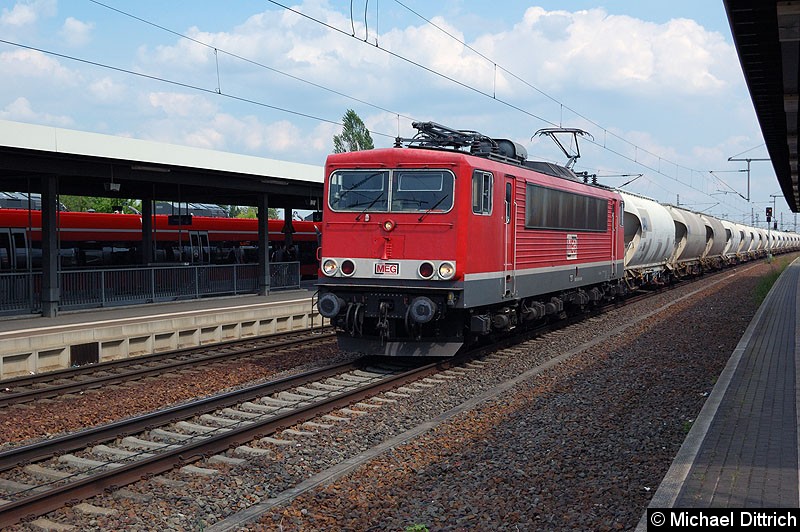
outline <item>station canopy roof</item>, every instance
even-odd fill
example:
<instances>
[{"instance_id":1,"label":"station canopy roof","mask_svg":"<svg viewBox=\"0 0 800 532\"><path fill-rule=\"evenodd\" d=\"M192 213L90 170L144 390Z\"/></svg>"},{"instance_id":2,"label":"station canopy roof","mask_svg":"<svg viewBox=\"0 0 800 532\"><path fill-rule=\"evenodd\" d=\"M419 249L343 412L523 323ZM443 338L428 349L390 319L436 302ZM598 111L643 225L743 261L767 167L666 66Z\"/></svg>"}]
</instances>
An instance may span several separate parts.
<instances>
[{"instance_id":1,"label":"station canopy roof","mask_svg":"<svg viewBox=\"0 0 800 532\"><path fill-rule=\"evenodd\" d=\"M41 176L58 175L58 193L70 195L151 199L178 202L201 202L228 205L257 205L257 193L267 193L269 207L315 210L320 208L324 172L323 167L157 142L0 120L0 191L39 193Z\"/></svg>"},{"instance_id":2,"label":"station canopy roof","mask_svg":"<svg viewBox=\"0 0 800 532\"><path fill-rule=\"evenodd\" d=\"M783 194L792 211L797 213L800 206L800 191L798 187L798 76L800 69L800 1L759 0L724 0L725 7L739 58L771 160Z\"/></svg>"}]
</instances>

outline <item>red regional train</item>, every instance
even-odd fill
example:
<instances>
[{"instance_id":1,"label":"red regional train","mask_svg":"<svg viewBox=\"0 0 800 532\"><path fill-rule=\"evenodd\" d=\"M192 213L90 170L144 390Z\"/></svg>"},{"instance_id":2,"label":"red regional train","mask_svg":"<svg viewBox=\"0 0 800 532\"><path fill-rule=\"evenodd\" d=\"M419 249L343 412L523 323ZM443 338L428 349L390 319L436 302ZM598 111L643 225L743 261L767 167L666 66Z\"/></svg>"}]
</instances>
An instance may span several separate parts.
<instances>
[{"instance_id":1,"label":"red regional train","mask_svg":"<svg viewBox=\"0 0 800 532\"><path fill-rule=\"evenodd\" d=\"M339 344L343 350L393 356L453 356L460 348L528 324L562 318L605 300L613 300L646 283L664 283L686 271L698 272L702 265L719 265L798 245L798 235L757 231L677 209L670 210L650 200L641 199L580 179L569 167L527 160L525 148L516 143L426 122L412 124L419 132L413 139L398 139L395 148L332 154L327 159L322 231L325 235L320 268L318 310L338 328Z\"/></svg>"},{"instance_id":2,"label":"red regional train","mask_svg":"<svg viewBox=\"0 0 800 532\"><path fill-rule=\"evenodd\" d=\"M171 225L169 215L156 215L153 230L155 263L225 264L258 262L258 236L257 221L253 219L221 218L197 216L183 217L184 225ZM94 268L140 264L142 220L141 215L70 212L63 211L58 213L60 263L62 268ZM41 211L20 209L0 209L0 272L22 272L41 268ZM282 259L290 261L300 260L302 277L316 277L318 272L317 249L320 241L319 222L293 221L292 248ZM269 220L268 225L270 244L276 251L286 244L284 220Z\"/></svg>"}]
</instances>

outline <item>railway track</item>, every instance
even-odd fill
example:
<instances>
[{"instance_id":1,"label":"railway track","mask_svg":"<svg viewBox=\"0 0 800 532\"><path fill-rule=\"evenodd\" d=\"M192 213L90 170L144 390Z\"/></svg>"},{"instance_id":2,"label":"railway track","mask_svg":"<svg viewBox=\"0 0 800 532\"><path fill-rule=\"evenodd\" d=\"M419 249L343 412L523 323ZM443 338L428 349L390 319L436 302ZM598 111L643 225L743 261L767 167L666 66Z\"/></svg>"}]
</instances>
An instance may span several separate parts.
<instances>
[{"instance_id":1,"label":"railway track","mask_svg":"<svg viewBox=\"0 0 800 532\"><path fill-rule=\"evenodd\" d=\"M455 362L432 363L413 368L391 365L369 365L368 360L359 362L336 365L267 383L256 385L193 402L0 453L0 528L52 511L72 501L93 496L112 486L120 486L188 464L201 458L233 448L252 453L260 452L246 444L307 420L364 400L381 392L425 377Z\"/></svg>"},{"instance_id":2,"label":"railway track","mask_svg":"<svg viewBox=\"0 0 800 532\"><path fill-rule=\"evenodd\" d=\"M270 350L312 345L318 342L329 342L335 334L327 327L310 331L287 333L242 341L229 342L112 361L0 381L0 408L89 390L159 375L173 371L245 357L269 356Z\"/></svg>"},{"instance_id":3,"label":"railway track","mask_svg":"<svg viewBox=\"0 0 800 532\"><path fill-rule=\"evenodd\" d=\"M384 391L417 381L419 386L434 386L420 380L476 357L486 357L484 362L477 362L479 368L497 358L506 358L514 353L485 356L490 352L506 348L515 342L510 339L500 344L484 346L471 352L468 356L414 368L400 367L397 360L377 362L361 360L250 387L123 421L0 453L0 527L41 515L75 501L93 496L112 486L122 486L149 476L188 466L194 461L231 449L244 456L270 452L258 446L259 439L326 414L323 423L335 424L338 418L330 412L356 404L362 414L388 400L376 396Z\"/></svg>"}]
</instances>

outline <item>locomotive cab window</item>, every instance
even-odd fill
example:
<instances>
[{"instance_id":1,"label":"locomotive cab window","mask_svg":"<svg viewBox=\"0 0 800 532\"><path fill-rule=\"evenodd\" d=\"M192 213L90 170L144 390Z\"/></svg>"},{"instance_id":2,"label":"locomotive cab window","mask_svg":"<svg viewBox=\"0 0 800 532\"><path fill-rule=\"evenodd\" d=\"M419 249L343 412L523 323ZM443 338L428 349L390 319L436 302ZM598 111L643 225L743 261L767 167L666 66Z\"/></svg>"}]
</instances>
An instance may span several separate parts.
<instances>
[{"instance_id":1,"label":"locomotive cab window","mask_svg":"<svg viewBox=\"0 0 800 532\"><path fill-rule=\"evenodd\" d=\"M453 174L448 171L435 171L431 170L417 171L397 170L393 172L392 179L391 212L444 212L449 211L453 204L453 189L454 181Z\"/></svg>"},{"instance_id":2,"label":"locomotive cab window","mask_svg":"<svg viewBox=\"0 0 800 532\"><path fill-rule=\"evenodd\" d=\"M329 181L328 202L333 211L369 212L445 212L450 210L453 204L454 174L447 170L339 170L332 173Z\"/></svg>"},{"instance_id":3,"label":"locomotive cab window","mask_svg":"<svg viewBox=\"0 0 800 532\"><path fill-rule=\"evenodd\" d=\"M505 222L506 224L510 223L511 219L512 209L512 187L511 183L507 183L505 193Z\"/></svg>"},{"instance_id":4,"label":"locomotive cab window","mask_svg":"<svg viewBox=\"0 0 800 532\"><path fill-rule=\"evenodd\" d=\"M568 230L586 231L593 232L607 231L608 225L608 200L544 187L527 183L526 190L526 228L537 229Z\"/></svg>"},{"instance_id":5,"label":"locomotive cab window","mask_svg":"<svg viewBox=\"0 0 800 532\"><path fill-rule=\"evenodd\" d=\"M329 182L328 202L333 211L358 211L385 212L388 208L389 172L385 170L376 171L346 170L337 170L331 176Z\"/></svg>"},{"instance_id":6,"label":"locomotive cab window","mask_svg":"<svg viewBox=\"0 0 800 532\"><path fill-rule=\"evenodd\" d=\"M472 181L472 209L473 213L478 214L490 215L492 211L492 173L476 170L473 174Z\"/></svg>"}]
</instances>

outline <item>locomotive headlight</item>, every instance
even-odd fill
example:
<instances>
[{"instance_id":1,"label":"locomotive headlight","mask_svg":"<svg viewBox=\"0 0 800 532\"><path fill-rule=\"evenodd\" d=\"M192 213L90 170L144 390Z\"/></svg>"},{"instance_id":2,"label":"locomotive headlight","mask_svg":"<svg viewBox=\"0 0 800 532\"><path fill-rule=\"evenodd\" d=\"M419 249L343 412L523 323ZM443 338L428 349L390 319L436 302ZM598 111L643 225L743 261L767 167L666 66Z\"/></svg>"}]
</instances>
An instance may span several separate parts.
<instances>
[{"instance_id":1,"label":"locomotive headlight","mask_svg":"<svg viewBox=\"0 0 800 532\"><path fill-rule=\"evenodd\" d=\"M455 273L455 267L453 263L449 262L442 262L439 266L438 273L440 278L447 280L452 278Z\"/></svg>"},{"instance_id":2,"label":"locomotive headlight","mask_svg":"<svg viewBox=\"0 0 800 532\"><path fill-rule=\"evenodd\" d=\"M383 224L383 229L388 232L390 232L396 227L396 223L392 220L385 220Z\"/></svg>"},{"instance_id":3,"label":"locomotive headlight","mask_svg":"<svg viewBox=\"0 0 800 532\"><path fill-rule=\"evenodd\" d=\"M347 276L351 276L354 274L356 267L354 261L347 259L342 262L341 271L342 275Z\"/></svg>"},{"instance_id":4,"label":"locomotive headlight","mask_svg":"<svg viewBox=\"0 0 800 532\"><path fill-rule=\"evenodd\" d=\"M338 269L338 263L333 259L326 259L322 265L322 272L327 276L331 276L335 275Z\"/></svg>"},{"instance_id":5,"label":"locomotive headlight","mask_svg":"<svg viewBox=\"0 0 800 532\"><path fill-rule=\"evenodd\" d=\"M434 266L429 262L424 262L419 265L418 272L420 276L424 279L429 279L433 276L434 270Z\"/></svg>"}]
</instances>

